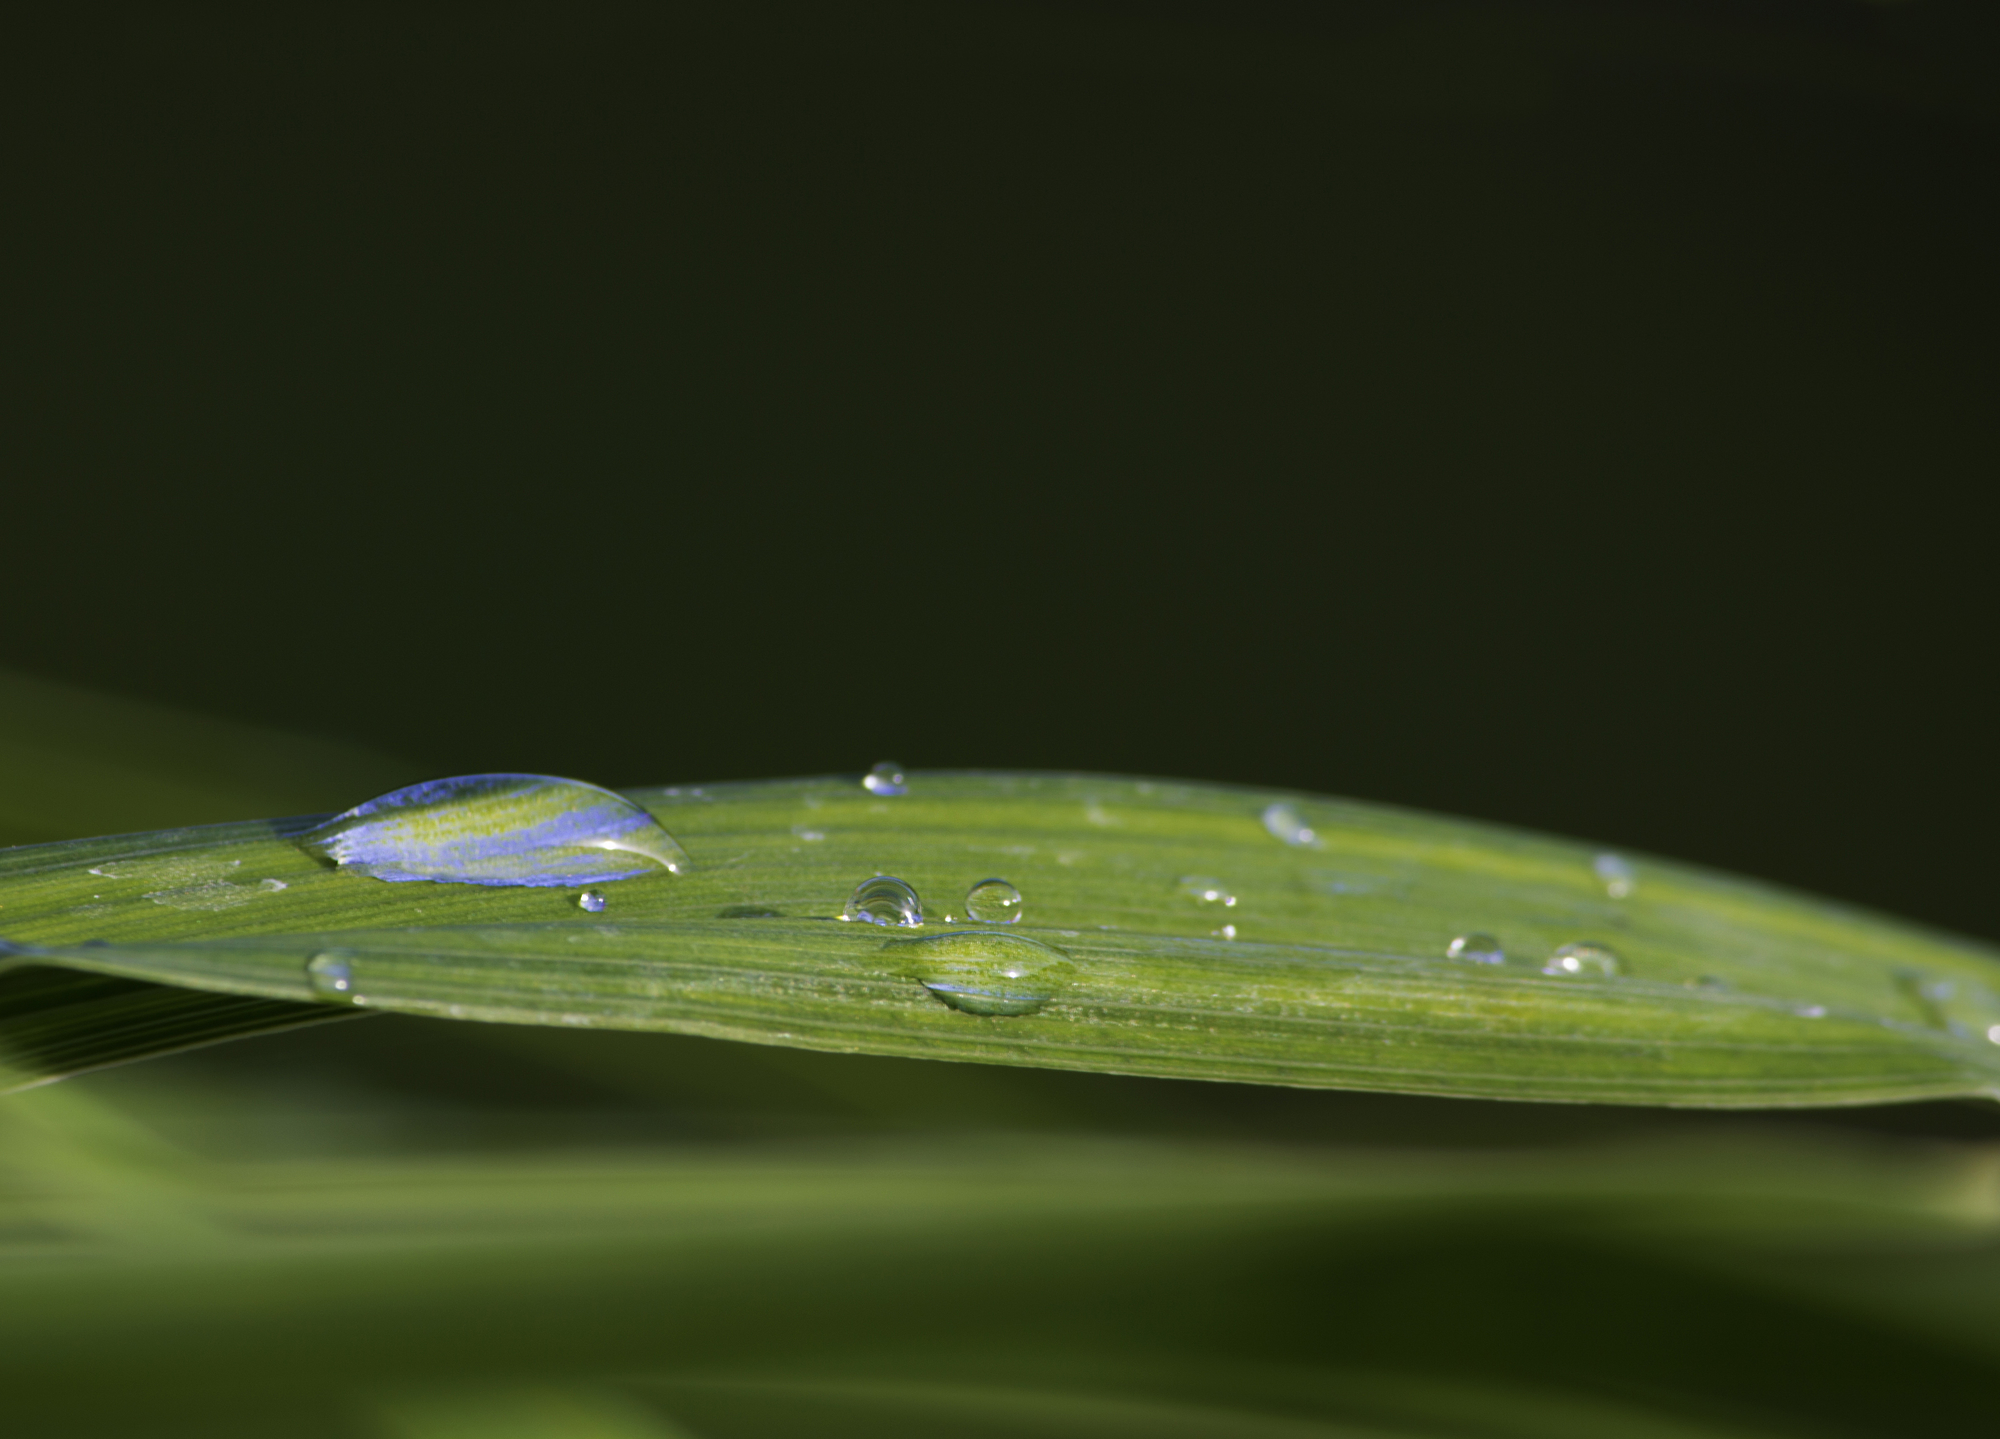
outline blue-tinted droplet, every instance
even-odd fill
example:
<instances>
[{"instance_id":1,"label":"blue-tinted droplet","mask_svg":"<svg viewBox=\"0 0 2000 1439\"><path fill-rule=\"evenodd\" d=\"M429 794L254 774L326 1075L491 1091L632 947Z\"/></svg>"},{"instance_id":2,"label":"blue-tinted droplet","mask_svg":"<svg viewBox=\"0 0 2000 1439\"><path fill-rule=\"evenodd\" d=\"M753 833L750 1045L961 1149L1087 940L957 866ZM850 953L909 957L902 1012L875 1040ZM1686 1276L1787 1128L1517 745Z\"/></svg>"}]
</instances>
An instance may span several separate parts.
<instances>
[{"instance_id":1,"label":"blue-tinted droplet","mask_svg":"<svg viewBox=\"0 0 2000 1439\"><path fill-rule=\"evenodd\" d=\"M899 796L907 793L907 785L902 767L892 761L882 761L873 766L863 779L863 785L871 793L883 796Z\"/></svg>"},{"instance_id":2,"label":"blue-tinted droplet","mask_svg":"<svg viewBox=\"0 0 2000 1439\"><path fill-rule=\"evenodd\" d=\"M586 890L577 896L577 903L580 908L591 913L600 913L606 908L607 900L604 894L597 890Z\"/></svg>"},{"instance_id":3,"label":"blue-tinted droplet","mask_svg":"<svg viewBox=\"0 0 2000 1439\"><path fill-rule=\"evenodd\" d=\"M316 953L306 963L307 982L315 994L323 998L353 1002L360 998L355 990L351 951L339 949L331 949Z\"/></svg>"},{"instance_id":4,"label":"blue-tinted droplet","mask_svg":"<svg viewBox=\"0 0 2000 1439\"><path fill-rule=\"evenodd\" d=\"M980 930L911 940L892 941L884 947L898 965L941 1002L964 1013L987 1017L1008 1017L1030 1014L1042 1008L1069 983L1075 970L1067 955L1058 949L1022 936Z\"/></svg>"},{"instance_id":5,"label":"blue-tinted droplet","mask_svg":"<svg viewBox=\"0 0 2000 1439\"><path fill-rule=\"evenodd\" d=\"M1270 805L1262 812L1262 821L1267 831L1286 844L1298 847L1316 847L1319 842L1315 831L1305 823L1296 807L1289 802L1280 801Z\"/></svg>"},{"instance_id":6,"label":"blue-tinted droplet","mask_svg":"<svg viewBox=\"0 0 2000 1439\"><path fill-rule=\"evenodd\" d=\"M973 921L996 924L1012 924L1019 920L1023 912L1023 897L1019 889L1004 879L992 878L976 883L967 893L965 903L968 917Z\"/></svg>"},{"instance_id":7,"label":"blue-tinted droplet","mask_svg":"<svg viewBox=\"0 0 2000 1439\"><path fill-rule=\"evenodd\" d=\"M1613 977L1621 973L1621 965L1616 955L1607 947L1593 943L1565 944L1556 950L1542 970L1544 974L1560 977Z\"/></svg>"},{"instance_id":8,"label":"blue-tinted droplet","mask_svg":"<svg viewBox=\"0 0 2000 1439\"><path fill-rule=\"evenodd\" d=\"M859 884L849 898L840 917L844 920L865 922L892 927L918 927L924 922L921 903L915 889L895 876L877 875Z\"/></svg>"},{"instance_id":9,"label":"blue-tinted droplet","mask_svg":"<svg viewBox=\"0 0 2000 1439\"><path fill-rule=\"evenodd\" d=\"M1449 958L1495 965L1505 963L1505 954L1499 939L1491 934L1480 932L1471 932L1454 938L1447 947L1447 954Z\"/></svg>"},{"instance_id":10,"label":"blue-tinted droplet","mask_svg":"<svg viewBox=\"0 0 2000 1439\"><path fill-rule=\"evenodd\" d=\"M687 854L647 811L614 792L577 781L538 775L494 774L451 778L416 785L364 803L309 832L300 842L348 870L386 881L430 881L493 886L572 886L605 883L664 870L683 874L690 866Z\"/></svg>"}]
</instances>

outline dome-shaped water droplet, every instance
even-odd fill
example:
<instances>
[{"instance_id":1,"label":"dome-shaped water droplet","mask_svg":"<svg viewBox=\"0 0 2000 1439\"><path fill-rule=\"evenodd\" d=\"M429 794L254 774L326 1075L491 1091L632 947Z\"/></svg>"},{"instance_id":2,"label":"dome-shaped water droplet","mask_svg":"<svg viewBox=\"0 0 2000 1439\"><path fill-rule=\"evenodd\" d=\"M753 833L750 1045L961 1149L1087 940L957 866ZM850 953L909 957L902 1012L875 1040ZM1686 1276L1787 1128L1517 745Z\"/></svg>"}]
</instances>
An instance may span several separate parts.
<instances>
[{"instance_id":1,"label":"dome-shaped water droplet","mask_svg":"<svg viewBox=\"0 0 2000 1439\"><path fill-rule=\"evenodd\" d=\"M1004 879L990 878L974 885L967 893L965 903L968 917L975 922L1009 924L1019 920L1023 912L1023 896L1016 887Z\"/></svg>"},{"instance_id":2,"label":"dome-shaped water droplet","mask_svg":"<svg viewBox=\"0 0 2000 1439\"><path fill-rule=\"evenodd\" d=\"M1544 974L1561 977L1608 977L1618 975L1622 969L1616 955L1607 947L1593 943L1565 944L1556 950L1542 970Z\"/></svg>"},{"instance_id":3,"label":"dome-shaped water droplet","mask_svg":"<svg viewBox=\"0 0 2000 1439\"><path fill-rule=\"evenodd\" d=\"M945 1005L969 1014L992 1017L1018 1016L1033 1013L1051 1000L1073 978L1074 966L1062 951L1024 936L978 931L890 942L884 946L899 966Z\"/></svg>"},{"instance_id":4,"label":"dome-shaped water droplet","mask_svg":"<svg viewBox=\"0 0 2000 1439\"><path fill-rule=\"evenodd\" d=\"M577 781L537 775L494 774L449 778L409 787L364 803L307 833L300 843L350 871L389 881L431 881L480 885L561 887L606 883L664 869L680 874L690 866L687 854L647 811L614 792Z\"/></svg>"},{"instance_id":5,"label":"dome-shaped water droplet","mask_svg":"<svg viewBox=\"0 0 2000 1439\"><path fill-rule=\"evenodd\" d=\"M863 778L862 784L871 793L883 796L898 796L907 793L907 783L901 766L892 761L882 761L873 766Z\"/></svg>"},{"instance_id":6,"label":"dome-shaped water droplet","mask_svg":"<svg viewBox=\"0 0 2000 1439\"><path fill-rule=\"evenodd\" d=\"M1219 880L1207 876L1191 875L1182 877L1177 886L1180 893L1193 899L1199 904L1226 907L1234 907L1238 899Z\"/></svg>"},{"instance_id":7,"label":"dome-shaped water droplet","mask_svg":"<svg viewBox=\"0 0 2000 1439\"><path fill-rule=\"evenodd\" d=\"M1232 924L1226 924L1211 932L1211 937L1227 940L1234 940L1237 936L1237 927Z\"/></svg>"},{"instance_id":8,"label":"dome-shaped water droplet","mask_svg":"<svg viewBox=\"0 0 2000 1439\"><path fill-rule=\"evenodd\" d=\"M921 903L915 889L895 876L878 875L859 884L846 903L841 918L850 921L862 921L886 926L915 927L924 923Z\"/></svg>"},{"instance_id":9,"label":"dome-shaped water droplet","mask_svg":"<svg viewBox=\"0 0 2000 1439\"><path fill-rule=\"evenodd\" d=\"M330 949L316 953L310 957L305 966L308 984L317 995L328 999L354 1001L358 999L354 986L351 952L343 949Z\"/></svg>"},{"instance_id":10,"label":"dome-shaped water droplet","mask_svg":"<svg viewBox=\"0 0 2000 1439\"><path fill-rule=\"evenodd\" d=\"M1270 805L1263 811L1262 820L1268 832L1286 844L1299 847L1316 847L1319 841L1314 830L1304 822L1296 807L1289 802L1280 801Z\"/></svg>"},{"instance_id":11,"label":"dome-shaped water droplet","mask_svg":"<svg viewBox=\"0 0 2000 1439\"><path fill-rule=\"evenodd\" d=\"M1497 965L1505 962L1505 955L1500 940L1491 934L1480 932L1472 932L1455 937L1447 947L1448 958Z\"/></svg>"},{"instance_id":12,"label":"dome-shaped water droplet","mask_svg":"<svg viewBox=\"0 0 2000 1439\"><path fill-rule=\"evenodd\" d=\"M1593 870L1606 889L1610 897L1620 899L1628 897L1635 891L1637 883L1636 871L1629 862L1614 853L1606 852L1597 855L1593 861Z\"/></svg>"},{"instance_id":13,"label":"dome-shaped water droplet","mask_svg":"<svg viewBox=\"0 0 2000 1439\"><path fill-rule=\"evenodd\" d=\"M602 912L606 907L607 901L605 894L597 890L585 890L577 896L577 905L586 912L596 913Z\"/></svg>"}]
</instances>

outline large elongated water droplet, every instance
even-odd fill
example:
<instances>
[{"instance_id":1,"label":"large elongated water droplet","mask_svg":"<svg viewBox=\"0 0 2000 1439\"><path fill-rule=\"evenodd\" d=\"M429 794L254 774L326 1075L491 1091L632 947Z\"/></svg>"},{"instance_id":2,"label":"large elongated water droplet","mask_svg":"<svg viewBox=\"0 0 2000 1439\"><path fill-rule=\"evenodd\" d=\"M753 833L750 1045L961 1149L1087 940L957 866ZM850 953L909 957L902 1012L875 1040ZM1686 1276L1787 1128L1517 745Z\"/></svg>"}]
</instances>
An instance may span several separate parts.
<instances>
[{"instance_id":1,"label":"large elongated water droplet","mask_svg":"<svg viewBox=\"0 0 2000 1439\"><path fill-rule=\"evenodd\" d=\"M965 902L968 917L976 922L1010 924L1019 920L1023 912L1023 897L1019 889L1004 879L993 878L979 882L968 891Z\"/></svg>"},{"instance_id":2,"label":"large elongated water droplet","mask_svg":"<svg viewBox=\"0 0 2000 1439\"><path fill-rule=\"evenodd\" d=\"M630 878L662 869L681 874L691 866L685 851L647 811L614 792L578 781L538 775L490 774L443 779L405 788L355 807L309 832L300 842L346 869L386 881L430 881L493 886L584 886Z\"/></svg>"},{"instance_id":3,"label":"large elongated water droplet","mask_svg":"<svg viewBox=\"0 0 2000 1439\"><path fill-rule=\"evenodd\" d=\"M923 925L923 914L920 900L914 888L895 876L877 875L859 884L846 902L841 918L848 921L860 921L893 927L915 927Z\"/></svg>"},{"instance_id":4,"label":"large elongated water droplet","mask_svg":"<svg viewBox=\"0 0 2000 1439\"><path fill-rule=\"evenodd\" d=\"M1024 936L973 931L893 942L884 946L903 969L941 1002L965 1013L994 1018L1031 1014L1049 1002L1073 977L1074 967L1064 952Z\"/></svg>"},{"instance_id":5,"label":"large elongated water droplet","mask_svg":"<svg viewBox=\"0 0 2000 1439\"><path fill-rule=\"evenodd\" d=\"M873 766L863 779L863 785L871 793L883 796L899 796L907 793L907 783L901 766L893 761L882 761Z\"/></svg>"}]
</instances>

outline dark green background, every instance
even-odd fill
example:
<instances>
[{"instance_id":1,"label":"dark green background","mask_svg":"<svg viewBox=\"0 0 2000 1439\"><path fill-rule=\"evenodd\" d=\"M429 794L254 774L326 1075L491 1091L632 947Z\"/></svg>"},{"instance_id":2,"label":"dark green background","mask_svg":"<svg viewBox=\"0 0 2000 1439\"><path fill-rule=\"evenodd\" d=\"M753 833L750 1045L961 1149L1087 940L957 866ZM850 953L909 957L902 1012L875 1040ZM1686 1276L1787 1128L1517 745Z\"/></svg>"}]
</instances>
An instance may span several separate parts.
<instances>
[{"instance_id":1,"label":"dark green background","mask_svg":"<svg viewBox=\"0 0 2000 1439\"><path fill-rule=\"evenodd\" d=\"M1993 937L1990 486L1995 452L1995 24L1978 4L939 4L91 6L16 11L6 43L5 598L0 664L407 754L423 772L541 769L617 784L912 764L1099 768L1298 786L1516 822L1734 867Z\"/></svg>"}]
</instances>

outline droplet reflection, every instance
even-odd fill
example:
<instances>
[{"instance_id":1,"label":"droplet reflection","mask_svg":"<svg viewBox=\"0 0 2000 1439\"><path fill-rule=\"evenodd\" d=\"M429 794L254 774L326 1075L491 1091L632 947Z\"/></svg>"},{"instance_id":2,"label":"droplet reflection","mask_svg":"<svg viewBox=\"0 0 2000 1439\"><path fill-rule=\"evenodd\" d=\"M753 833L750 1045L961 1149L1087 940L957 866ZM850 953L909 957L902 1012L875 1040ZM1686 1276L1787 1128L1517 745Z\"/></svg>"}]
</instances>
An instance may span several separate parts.
<instances>
[{"instance_id":1,"label":"droplet reflection","mask_svg":"<svg viewBox=\"0 0 2000 1439\"><path fill-rule=\"evenodd\" d=\"M893 927L917 927L924 923L921 902L914 888L895 876L877 875L859 884L849 898L840 917L847 921L858 921Z\"/></svg>"},{"instance_id":2,"label":"droplet reflection","mask_svg":"<svg viewBox=\"0 0 2000 1439\"><path fill-rule=\"evenodd\" d=\"M1544 974L1561 977L1612 977L1620 974L1621 966L1617 956L1607 947L1593 943L1565 944L1557 949L1543 969Z\"/></svg>"},{"instance_id":3,"label":"droplet reflection","mask_svg":"<svg viewBox=\"0 0 2000 1439\"><path fill-rule=\"evenodd\" d=\"M980 923L1009 924L1017 922L1023 913L1023 897L1019 889L1004 879L991 878L974 885L967 893L965 902L968 918Z\"/></svg>"},{"instance_id":4,"label":"droplet reflection","mask_svg":"<svg viewBox=\"0 0 2000 1439\"><path fill-rule=\"evenodd\" d=\"M1505 963L1505 954L1499 939L1491 934L1480 932L1471 932L1454 938L1447 947L1447 956L1452 959L1496 965Z\"/></svg>"},{"instance_id":5,"label":"droplet reflection","mask_svg":"<svg viewBox=\"0 0 2000 1439\"><path fill-rule=\"evenodd\" d=\"M901 766L892 761L882 761L873 766L863 778L862 783L869 792L882 796L899 796L907 793L907 783Z\"/></svg>"}]
</instances>

